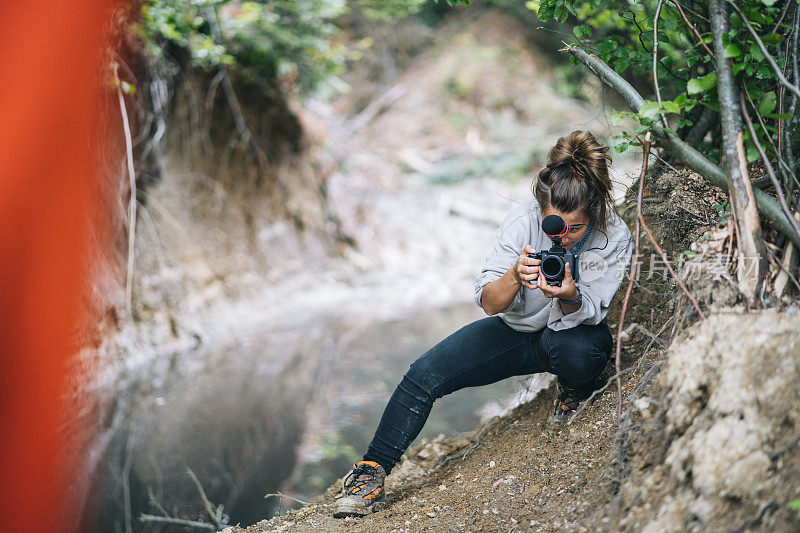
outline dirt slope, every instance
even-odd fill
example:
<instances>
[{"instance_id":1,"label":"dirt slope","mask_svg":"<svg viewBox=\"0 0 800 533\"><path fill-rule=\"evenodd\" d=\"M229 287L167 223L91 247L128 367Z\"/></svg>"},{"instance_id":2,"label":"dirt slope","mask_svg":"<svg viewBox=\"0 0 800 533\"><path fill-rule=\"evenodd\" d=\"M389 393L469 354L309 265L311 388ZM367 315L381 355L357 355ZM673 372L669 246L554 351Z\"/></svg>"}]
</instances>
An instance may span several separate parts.
<instances>
[{"instance_id":1,"label":"dirt slope","mask_svg":"<svg viewBox=\"0 0 800 533\"><path fill-rule=\"evenodd\" d=\"M623 345L623 367L634 369L623 376L623 396L635 395L636 402L625 403L628 422L618 434L616 422L616 394L612 385L567 426L552 425L548 419L555 393L553 387L508 414L463 437L422 444L406 453L402 463L387 480L389 508L364 519L333 520L330 506L340 491L338 482L310 505L236 532L293 531L578 531L627 528L634 531L660 516L652 502L659 502L666 496L655 489L639 489L640 479L651 474L652 463L646 458L663 454L672 436L641 436L640 417L653 415L627 406L659 405L650 387L664 356L664 349L645 334L634 329ZM676 231L684 219L673 216L690 203L700 216L714 219L713 200L718 192L687 172L662 174L656 179L648 179L648 218L665 242L671 255L684 249L710 226L691 225L691 231ZM665 327L657 333L667 339L675 302L672 284L654 276L640 281L642 288L634 293L631 314L626 322L636 321L655 331L657 324ZM670 348L670 388L680 383L675 368L702 355L698 342L689 340ZM713 321L708 321L695 336L728 335ZM677 503L663 507L675 525L675 514L683 510ZM739 343L742 356L753 353L756 345ZM637 519L625 518L632 505L637 505ZM729 527L733 518L715 523L719 530ZM780 507L783 523L789 524L785 505ZM783 335L792 335L790 325L780 326ZM619 311L615 307L608 320L616 320ZM685 503L692 489L687 488L681 501ZM677 195L669 192L682 182ZM737 324L727 317L728 329ZM624 481L622 497L617 490ZM710 495L710 500L726 497ZM663 433L664 424L655 426Z\"/></svg>"}]
</instances>

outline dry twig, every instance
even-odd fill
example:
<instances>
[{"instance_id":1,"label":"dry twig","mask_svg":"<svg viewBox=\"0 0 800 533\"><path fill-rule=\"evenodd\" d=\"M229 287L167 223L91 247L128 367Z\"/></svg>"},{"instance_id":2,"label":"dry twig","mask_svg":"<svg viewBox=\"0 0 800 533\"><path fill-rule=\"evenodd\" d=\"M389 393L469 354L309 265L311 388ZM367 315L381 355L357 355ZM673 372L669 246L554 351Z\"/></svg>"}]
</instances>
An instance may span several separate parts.
<instances>
[{"instance_id":1,"label":"dry twig","mask_svg":"<svg viewBox=\"0 0 800 533\"><path fill-rule=\"evenodd\" d=\"M216 526L221 527L223 526L222 521L222 515L223 505L219 505L218 507L213 506L209 500L204 490L197 477L194 473L191 468L187 468L187 472L197 488L203 502L206 510L212 520Z\"/></svg>"},{"instance_id":2,"label":"dry twig","mask_svg":"<svg viewBox=\"0 0 800 533\"><path fill-rule=\"evenodd\" d=\"M289 495L284 494L280 492L275 492L277 493L269 493L264 496L265 499L271 497L277 497L290 499L295 501L303 505L307 505L310 503L308 502L300 499Z\"/></svg>"},{"instance_id":3,"label":"dry twig","mask_svg":"<svg viewBox=\"0 0 800 533\"><path fill-rule=\"evenodd\" d=\"M122 91L122 83L118 76L118 64L114 63L114 81L116 88L122 118L126 149L127 170L129 179L130 189L129 211L130 215L129 227L127 269L125 300L125 304L128 317L132 317L132 283L134 264L135 237L137 205L136 196L137 196L135 170L133 163L132 136L126 107Z\"/></svg>"},{"instance_id":4,"label":"dry twig","mask_svg":"<svg viewBox=\"0 0 800 533\"><path fill-rule=\"evenodd\" d=\"M178 525L210 530L211 531L216 531L218 527L213 524L177 518L145 514L141 514L138 519L142 522L152 522L169 523Z\"/></svg>"}]
</instances>

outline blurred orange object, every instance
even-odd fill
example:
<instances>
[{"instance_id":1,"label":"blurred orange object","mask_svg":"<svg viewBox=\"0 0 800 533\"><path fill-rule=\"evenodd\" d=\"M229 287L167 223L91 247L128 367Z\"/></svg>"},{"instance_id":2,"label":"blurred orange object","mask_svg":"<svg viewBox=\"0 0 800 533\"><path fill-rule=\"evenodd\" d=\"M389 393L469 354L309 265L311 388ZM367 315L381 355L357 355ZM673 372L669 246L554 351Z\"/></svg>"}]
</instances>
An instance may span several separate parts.
<instances>
[{"instance_id":1,"label":"blurred orange object","mask_svg":"<svg viewBox=\"0 0 800 533\"><path fill-rule=\"evenodd\" d=\"M74 530L75 524L56 522L70 491L66 474L73 466L66 464L57 433L68 360L74 356L80 297L84 288L89 220L85 210L92 203L94 168L92 151L101 147L96 135L97 107L91 88L99 80L104 37L113 0L27 0L0 2L0 71L4 80L0 87L0 318L0 480L0 501L3 530L41 532Z\"/></svg>"}]
</instances>

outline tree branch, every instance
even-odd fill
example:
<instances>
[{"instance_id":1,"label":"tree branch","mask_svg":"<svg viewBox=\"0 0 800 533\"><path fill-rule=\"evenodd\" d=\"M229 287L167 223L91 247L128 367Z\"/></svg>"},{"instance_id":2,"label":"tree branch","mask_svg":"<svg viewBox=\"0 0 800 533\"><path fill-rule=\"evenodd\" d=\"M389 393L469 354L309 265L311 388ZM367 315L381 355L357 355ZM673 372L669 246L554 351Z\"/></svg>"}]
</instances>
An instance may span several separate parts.
<instances>
[{"instance_id":1,"label":"tree branch","mask_svg":"<svg viewBox=\"0 0 800 533\"><path fill-rule=\"evenodd\" d=\"M668 153L680 159L710 182L727 192L728 188L722 169L717 165L709 160L694 148L674 134L659 127L653 127L653 133L664 142L663 146ZM602 60L578 47L564 43L566 47L560 51L567 51L599 77L602 81L620 95L633 111L637 112L645 102L641 95L623 78ZM759 189L755 189L753 193L761 214L798 246L800 246L800 240L795 233L792 226L785 217L780 207L772 197Z\"/></svg>"},{"instance_id":2,"label":"tree branch","mask_svg":"<svg viewBox=\"0 0 800 533\"><path fill-rule=\"evenodd\" d=\"M695 25L690 22L685 13L681 5L675 0L671 0L678 10L684 22L692 31L695 35L698 41L698 43L702 45L711 58L715 60L715 56L708 46L704 43L702 38L700 34Z\"/></svg>"},{"instance_id":3,"label":"tree branch","mask_svg":"<svg viewBox=\"0 0 800 533\"><path fill-rule=\"evenodd\" d=\"M130 195L128 249L125 300L125 305L128 316L132 318L132 292L135 246L135 241L137 213L137 192L132 143L131 129L122 91L122 83L118 76L118 65L114 64L114 79L122 118L126 150L127 171L129 179Z\"/></svg>"},{"instance_id":4,"label":"tree branch","mask_svg":"<svg viewBox=\"0 0 800 533\"><path fill-rule=\"evenodd\" d=\"M659 108L662 108L662 99L658 79L658 19L665 0L658 0L655 14L653 20L653 45L652 58L653 68L652 66L655 92L659 106ZM660 119L663 126L667 129L668 125L665 115L663 113L659 112Z\"/></svg>"},{"instance_id":5,"label":"tree branch","mask_svg":"<svg viewBox=\"0 0 800 533\"><path fill-rule=\"evenodd\" d=\"M728 15L722 0L708 0L714 48L717 55L717 88L722 130L722 146L724 173L727 184L738 245L737 280L739 288L750 305L755 304L766 273L766 248L764 241L749 175L746 157L744 150L741 122L742 111L739 105L739 92L730 60L725 57L725 47L722 36L729 30Z\"/></svg>"},{"instance_id":6,"label":"tree branch","mask_svg":"<svg viewBox=\"0 0 800 533\"><path fill-rule=\"evenodd\" d=\"M751 119L745 102L744 95L740 92L740 99L742 111L744 117L751 137L764 164L768 175L772 183L778 197L779 202L783 211L787 218L791 223L798 236L800 236L800 228L791 213L787 204L780 184L772 166L759 140Z\"/></svg>"},{"instance_id":7,"label":"tree branch","mask_svg":"<svg viewBox=\"0 0 800 533\"><path fill-rule=\"evenodd\" d=\"M218 527L213 524L183 519L145 514L141 514L138 519L142 522L155 522L166 523L209 530L212 531L216 531Z\"/></svg>"}]
</instances>

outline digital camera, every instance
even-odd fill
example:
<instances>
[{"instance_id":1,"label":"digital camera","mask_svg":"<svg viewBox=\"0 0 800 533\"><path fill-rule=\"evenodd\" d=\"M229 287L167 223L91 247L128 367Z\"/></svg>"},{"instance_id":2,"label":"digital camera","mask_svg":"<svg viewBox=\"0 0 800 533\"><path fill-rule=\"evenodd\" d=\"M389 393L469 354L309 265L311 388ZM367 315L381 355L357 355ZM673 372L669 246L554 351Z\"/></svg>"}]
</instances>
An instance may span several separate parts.
<instances>
[{"instance_id":1,"label":"digital camera","mask_svg":"<svg viewBox=\"0 0 800 533\"><path fill-rule=\"evenodd\" d=\"M562 240L569 231L570 225L557 215L548 215L542 222L542 228L554 244L549 250L526 254L531 258L540 260L540 274L544 276L548 284L552 286L560 286L565 274L565 264L569 264L572 276L575 281L579 280L578 259L578 254L567 253L561 245Z\"/></svg>"}]
</instances>

